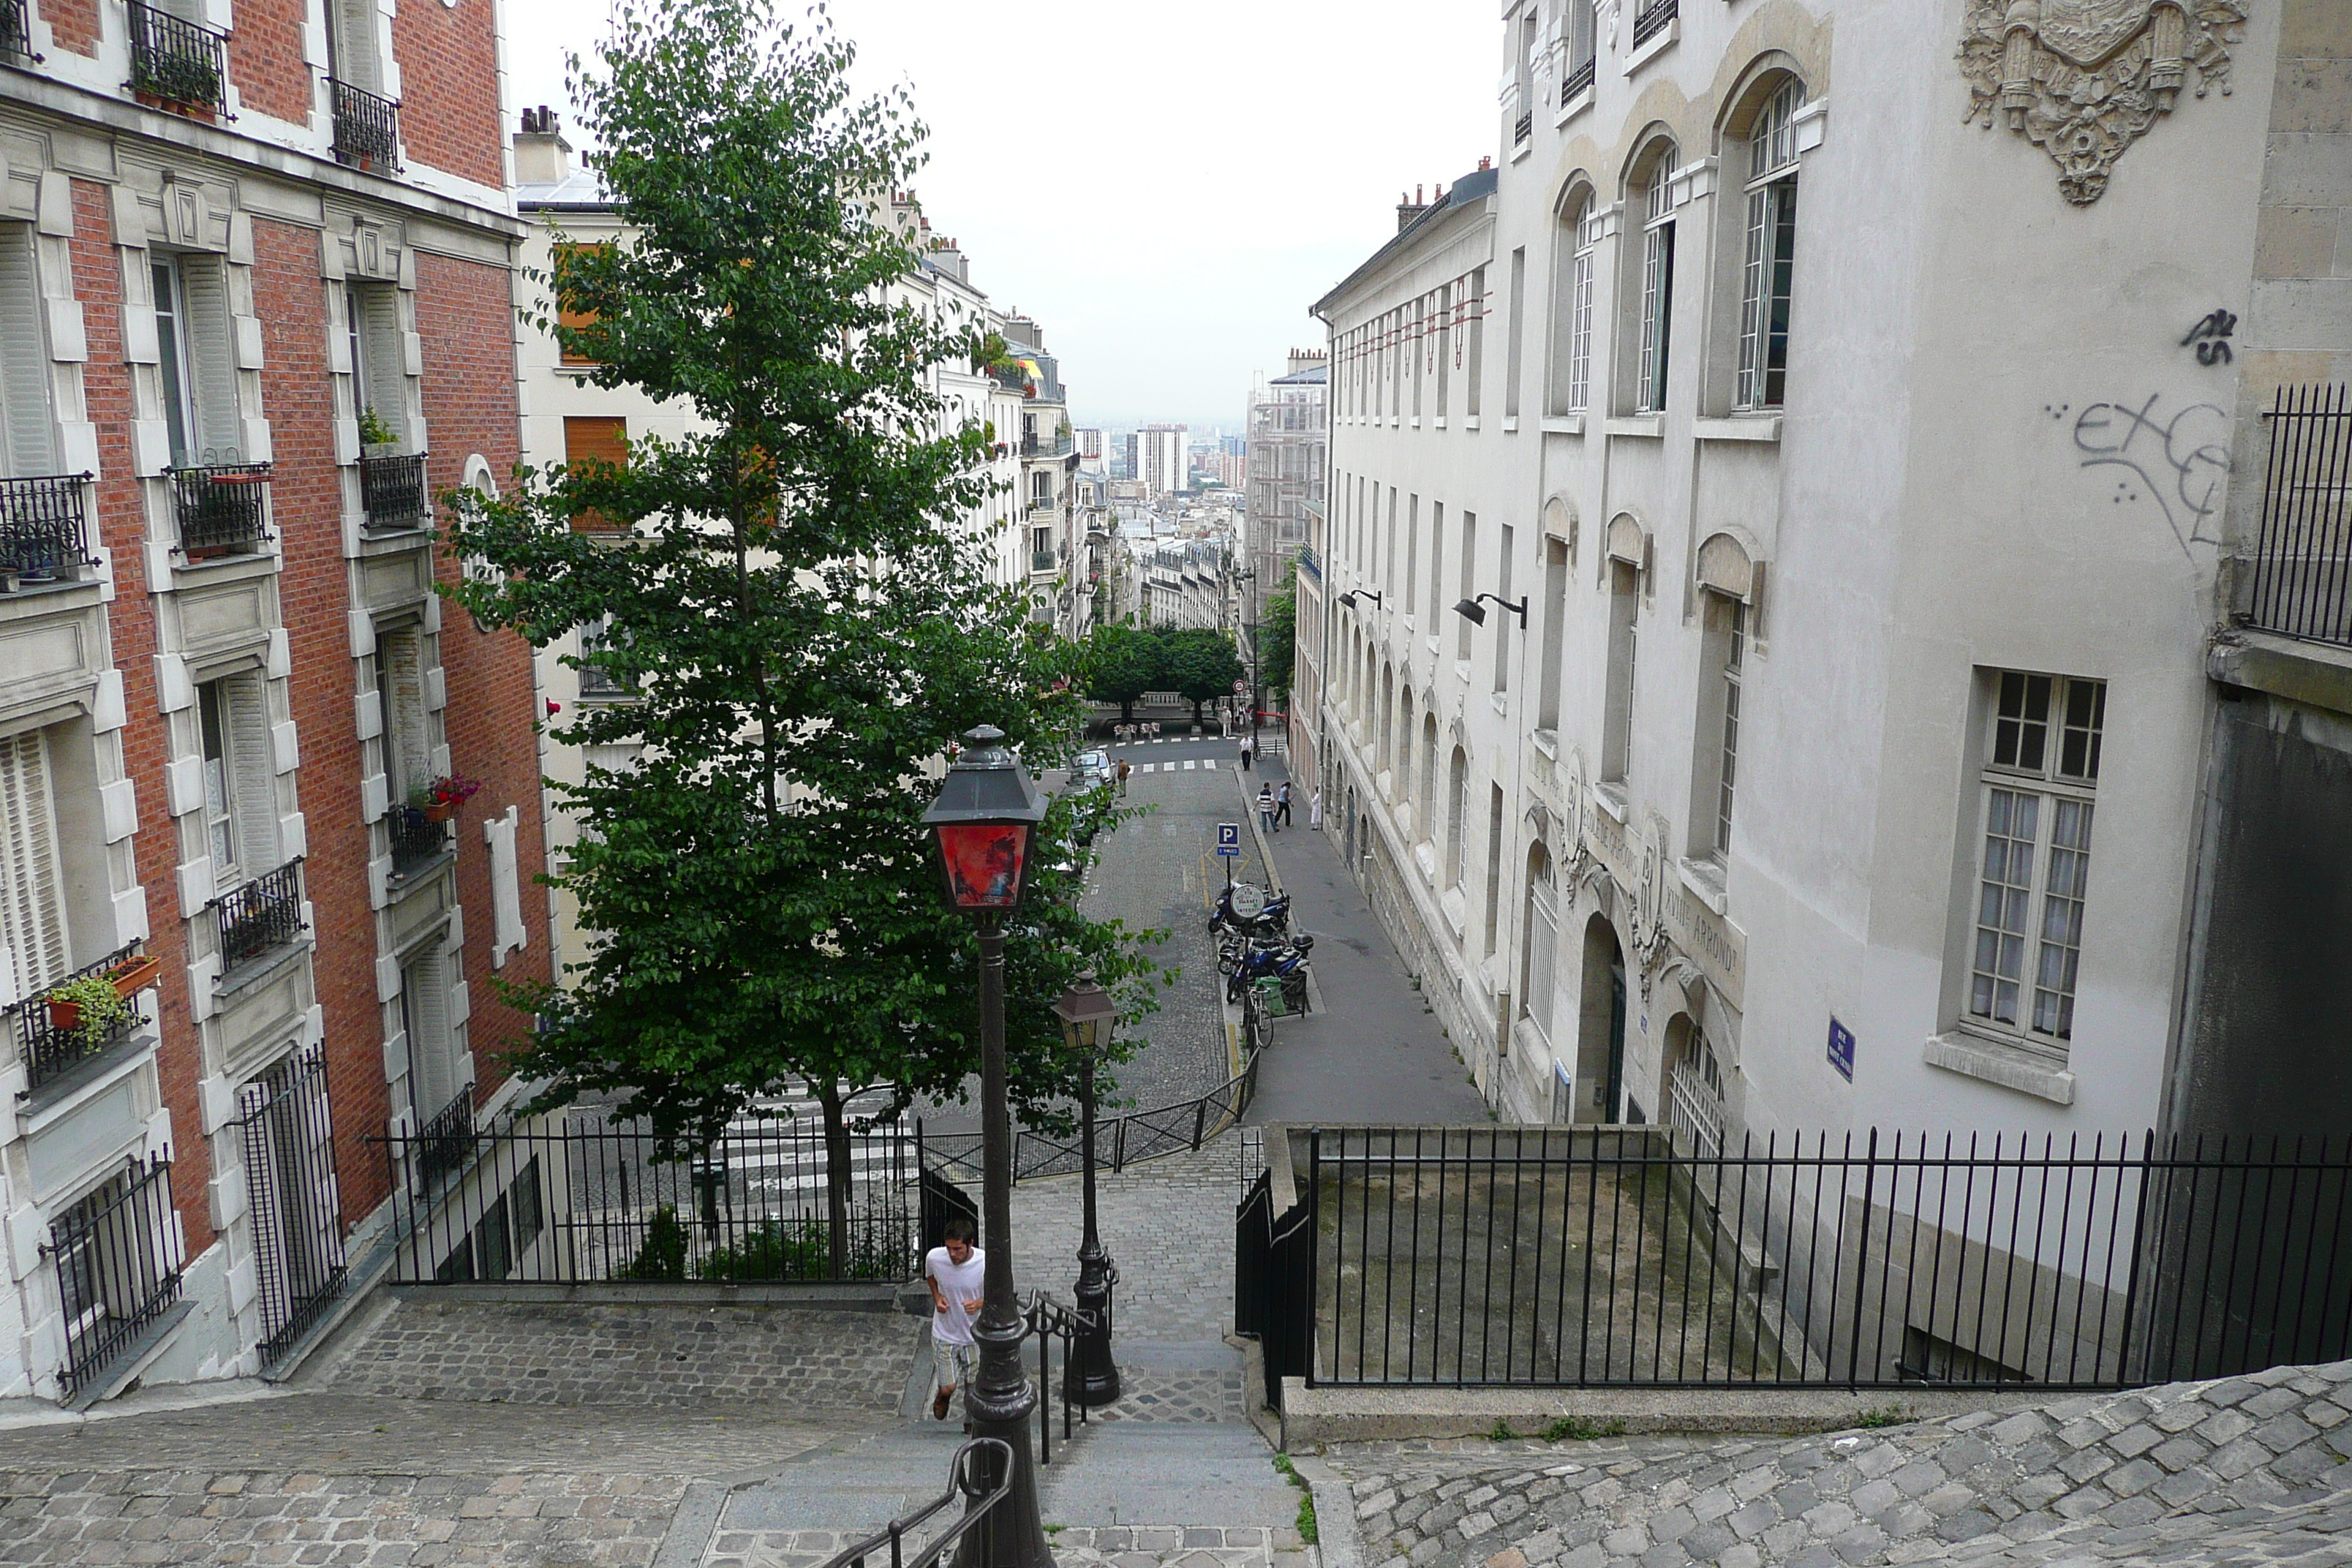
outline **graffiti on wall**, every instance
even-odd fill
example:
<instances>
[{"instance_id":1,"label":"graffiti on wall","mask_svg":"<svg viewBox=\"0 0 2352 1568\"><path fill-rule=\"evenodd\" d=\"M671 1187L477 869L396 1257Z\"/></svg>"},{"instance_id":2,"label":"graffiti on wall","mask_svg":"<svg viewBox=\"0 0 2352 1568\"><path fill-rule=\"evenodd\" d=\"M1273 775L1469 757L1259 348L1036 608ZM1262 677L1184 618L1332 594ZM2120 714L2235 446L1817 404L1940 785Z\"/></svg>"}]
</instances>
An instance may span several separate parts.
<instances>
[{"instance_id":1,"label":"graffiti on wall","mask_svg":"<svg viewBox=\"0 0 2352 1568\"><path fill-rule=\"evenodd\" d=\"M2233 332L2238 318L2229 310L2217 309L2200 321L2181 341L2180 346L2195 345L2197 362L2203 366L2232 363L2233 354L2229 340Z\"/></svg>"},{"instance_id":2,"label":"graffiti on wall","mask_svg":"<svg viewBox=\"0 0 2352 1568\"><path fill-rule=\"evenodd\" d=\"M2054 422L2070 423L2079 468L2116 468L2109 503L2119 508L2152 503L2191 561L2193 543L2218 544L2230 468L2228 413L2213 404L2194 403L2168 406L2165 394L2152 393L2139 398L2096 402L2078 408L2067 404L2044 405L2043 412Z\"/></svg>"}]
</instances>

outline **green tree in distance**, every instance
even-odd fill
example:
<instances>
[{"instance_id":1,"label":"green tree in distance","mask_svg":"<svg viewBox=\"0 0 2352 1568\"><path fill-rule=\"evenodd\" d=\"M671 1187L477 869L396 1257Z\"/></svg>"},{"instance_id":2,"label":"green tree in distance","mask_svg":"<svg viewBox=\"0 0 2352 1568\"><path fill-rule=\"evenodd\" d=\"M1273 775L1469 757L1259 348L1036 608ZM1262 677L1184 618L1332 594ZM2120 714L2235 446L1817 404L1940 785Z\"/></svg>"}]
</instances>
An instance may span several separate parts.
<instances>
[{"instance_id":1,"label":"green tree in distance","mask_svg":"<svg viewBox=\"0 0 2352 1568\"><path fill-rule=\"evenodd\" d=\"M1202 722L1202 704L1231 694L1234 682L1244 678L1244 671L1234 642L1225 632L1204 628L1190 628L1161 632L1165 679L1170 687L1192 703L1194 723Z\"/></svg>"},{"instance_id":2,"label":"green tree in distance","mask_svg":"<svg viewBox=\"0 0 2352 1568\"><path fill-rule=\"evenodd\" d=\"M1133 703L1148 691L1158 689L1155 683L1161 679L1163 649L1160 637L1128 625L1097 625L1089 635L1086 663L1088 695L1096 701L1119 703L1122 721L1131 721Z\"/></svg>"},{"instance_id":3,"label":"green tree in distance","mask_svg":"<svg viewBox=\"0 0 2352 1568\"><path fill-rule=\"evenodd\" d=\"M927 368L986 357L994 345L890 292L915 260L877 199L910 184L922 136L903 91L854 100L845 79L854 53L822 17L784 26L771 0L622 0L593 65L569 62L592 168L631 222L623 244L556 247L559 272L530 275L542 298L524 317L591 363L595 385L633 388L699 416L693 434L631 443L625 461L523 474L502 499L452 491L447 547L487 564L451 591L478 619L545 645L595 624L597 668L635 691L635 700L584 705L554 732L592 759L621 748L637 760L554 788L581 831L560 884L573 894L593 944L564 988L516 987L509 999L542 1020L512 1065L545 1085L535 1109L603 1093L653 1125L667 1156L708 1144L756 1101L804 1085L823 1107L833 1266L848 1258L849 1097L868 1085L953 1100L976 1063L973 930L941 905L921 824L940 761L967 726L995 723L1037 768L1073 749L1082 712L1076 650L1029 622L1022 599L989 586L983 548L958 521L988 494L982 426L948 427ZM1049 1008L1081 967L1092 968L1131 1021L1153 1006L1139 934L1077 912L1082 843L1113 809L1102 794L1055 802L1034 847L1034 894L1009 942L1006 985L1012 1092L1024 1120L1053 1123L1076 1077Z\"/></svg>"},{"instance_id":4,"label":"green tree in distance","mask_svg":"<svg viewBox=\"0 0 2352 1568\"><path fill-rule=\"evenodd\" d=\"M1261 679L1269 692L1279 694L1286 702L1295 674L1297 589L1295 577L1268 597L1264 618L1256 628L1260 655L1259 667Z\"/></svg>"}]
</instances>

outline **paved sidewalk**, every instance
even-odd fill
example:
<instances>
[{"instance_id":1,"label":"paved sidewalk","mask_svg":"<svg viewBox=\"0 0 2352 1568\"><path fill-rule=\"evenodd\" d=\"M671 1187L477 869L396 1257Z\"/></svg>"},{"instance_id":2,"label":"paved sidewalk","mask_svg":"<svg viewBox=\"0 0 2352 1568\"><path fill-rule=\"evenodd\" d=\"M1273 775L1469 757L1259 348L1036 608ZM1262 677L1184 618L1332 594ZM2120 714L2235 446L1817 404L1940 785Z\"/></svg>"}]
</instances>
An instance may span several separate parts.
<instances>
[{"instance_id":1,"label":"paved sidewalk","mask_svg":"<svg viewBox=\"0 0 2352 1568\"><path fill-rule=\"evenodd\" d=\"M1294 926L1314 935L1313 969L1324 1012L1276 1023L1276 1044L1261 1066L1257 1092L1246 1120L1253 1124L1285 1122L1450 1124L1484 1123L1491 1119L1467 1072L1325 834L1309 830L1307 803L1295 794L1295 824L1267 842L1283 886L1293 894ZM1287 776L1281 759L1262 755L1257 773L1278 783Z\"/></svg>"}]
</instances>

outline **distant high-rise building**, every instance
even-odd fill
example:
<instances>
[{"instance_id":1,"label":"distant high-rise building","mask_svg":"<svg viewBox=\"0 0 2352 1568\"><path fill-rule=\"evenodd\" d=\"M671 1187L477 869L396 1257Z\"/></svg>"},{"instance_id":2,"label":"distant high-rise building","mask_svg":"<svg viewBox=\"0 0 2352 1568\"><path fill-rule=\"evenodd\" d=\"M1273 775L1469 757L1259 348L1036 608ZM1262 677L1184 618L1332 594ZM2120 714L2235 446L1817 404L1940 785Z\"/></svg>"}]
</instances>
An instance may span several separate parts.
<instances>
[{"instance_id":1,"label":"distant high-rise building","mask_svg":"<svg viewBox=\"0 0 2352 1568\"><path fill-rule=\"evenodd\" d=\"M1251 622L1260 618L1265 599L1289 581L1292 562L1308 540L1308 511L1322 507L1325 489L1328 362L1322 352L1292 350L1286 374L1254 387L1248 442L1246 511L1244 531L1245 562L1255 576L1246 584L1244 616Z\"/></svg>"},{"instance_id":2,"label":"distant high-rise building","mask_svg":"<svg viewBox=\"0 0 2352 1568\"><path fill-rule=\"evenodd\" d=\"M1097 469L1103 466L1107 452L1106 432L1099 428L1080 428L1075 432L1082 467Z\"/></svg>"},{"instance_id":3,"label":"distant high-rise building","mask_svg":"<svg viewBox=\"0 0 2352 1568\"><path fill-rule=\"evenodd\" d=\"M1128 436L1129 476L1143 481L1151 494L1164 494L1190 488L1188 426L1181 425L1153 424Z\"/></svg>"}]
</instances>

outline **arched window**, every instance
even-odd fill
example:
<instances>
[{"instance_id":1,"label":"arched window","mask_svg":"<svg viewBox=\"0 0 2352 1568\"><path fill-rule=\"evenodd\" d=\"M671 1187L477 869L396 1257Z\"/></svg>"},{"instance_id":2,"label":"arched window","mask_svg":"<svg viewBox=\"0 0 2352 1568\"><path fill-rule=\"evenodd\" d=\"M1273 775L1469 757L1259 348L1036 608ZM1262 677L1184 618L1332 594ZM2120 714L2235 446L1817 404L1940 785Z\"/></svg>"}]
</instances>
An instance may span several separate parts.
<instances>
[{"instance_id":1,"label":"arched window","mask_svg":"<svg viewBox=\"0 0 2352 1568\"><path fill-rule=\"evenodd\" d=\"M1784 395L1792 279L1798 166L1794 120L1805 99L1801 81L1785 76L1753 117L1747 143L1746 194L1747 206L1738 372L1735 400L1739 408L1762 409L1781 406Z\"/></svg>"},{"instance_id":2,"label":"arched window","mask_svg":"<svg viewBox=\"0 0 2352 1568\"><path fill-rule=\"evenodd\" d=\"M1421 804L1421 837L1433 845L1437 837L1439 822L1439 802L1436 793L1435 758L1439 741L1435 712L1424 710L1421 750L1421 773L1419 794Z\"/></svg>"},{"instance_id":3,"label":"arched window","mask_svg":"<svg viewBox=\"0 0 2352 1568\"><path fill-rule=\"evenodd\" d=\"M1391 769L1393 758L1394 674L1393 666L1382 666L1381 685L1381 705L1378 717L1378 731L1376 739L1376 752L1378 770L1385 773Z\"/></svg>"},{"instance_id":4,"label":"arched window","mask_svg":"<svg viewBox=\"0 0 2352 1568\"><path fill-rule=\"evenodd\" d=\"M1675 252L1675 220L1671 197L1672 180L1677 164L1677 151L1673 142L1661 140L1650 153L1638 184L1643 222L1640 239L1642 258L1637 325L1634 404L1637 413L1663 410L1668 385Z\"/></svg>"},{"instance_id":5,"label":"arched window","mask_svg":"<svg viewBox=\"0 0 2352 1568\"><path fill-rule=\"evenodd\" d=\"M1589 407L1596 249L1601 226L1592 192L1587 186L1570 200L1555 237L1549 413L1561 416L1580 412Z\"/></svg>"},{"instance_id":6,"label":"arched window","mask_svg":"<svg viewBox=\"0 0 2352 1568\"><path fill-rule=\"evenodd\" d=\"M1457 745L1453 752L1449 766L1446 849L1444 862L1444 883L1448 889L1458 887L1461 877L1466 798L1467 767L1466 753Z\"/></svg>"}]
</instances>

